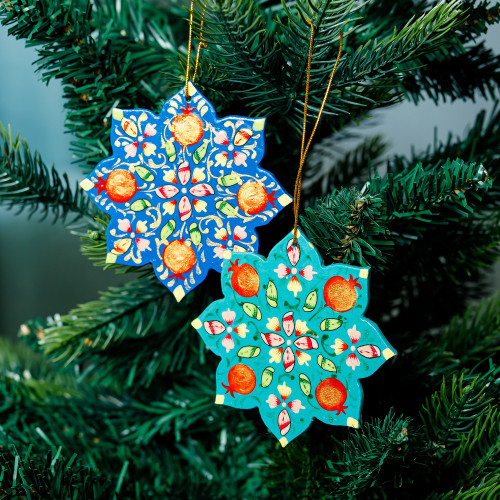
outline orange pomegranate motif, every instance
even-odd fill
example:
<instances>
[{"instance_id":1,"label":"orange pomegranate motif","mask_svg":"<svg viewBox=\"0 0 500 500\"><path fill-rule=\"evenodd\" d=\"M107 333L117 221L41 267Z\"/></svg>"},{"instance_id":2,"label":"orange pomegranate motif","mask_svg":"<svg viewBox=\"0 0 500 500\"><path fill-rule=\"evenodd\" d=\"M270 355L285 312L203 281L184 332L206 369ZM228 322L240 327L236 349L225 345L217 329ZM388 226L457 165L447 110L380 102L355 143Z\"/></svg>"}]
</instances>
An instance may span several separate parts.
<instances>
[{"instance_id":1,"label":"orange pomegranate motif","mask_svg":"<svg viewBox=\"0 0 500 500\"><path fill-rule=\"evenodd\" d=\"M105 190L111 200L118 203L124 203L132 199L135 194L138 190L135 178L128 170L118 169L111 172L105 182L100 177L98 183L93 186L98 188L98 194Z\"/></svg>"},{"instance_id":2,"label":"orange pomegranate motif","mask_svg":"<svg viewBox=\"0 0 500 500\"><path fill-rule=\"evenodd\" d=\"M240 295L244 297L249 297L256 296L260 287L260 278L258 272L249 264L238 265L239 259L236 259L234 263L232 262L227 272L232 272L231 281L232 288Z\"/></svg>"},{"instance_id":3,"label":"orange pomegranate motif","mask_svg":"<svg viewBox=\"0 0 500 500\"><path fill-rule=\"evenodd\" d=\"M181 108L184 114L180 114L175 117L171 125L170 129L176 141L183 146L189 146L195 144L200 141L204 133L204 125L201 119L192 113L194 110L189 108L189 103L187 103L186 108Z\"/></svg>"},{"instance_id":4,"label":"orange pomegranate motif","mask_svg":"<svg viewBox=\"0 0 500 500\"><path fill-rule=\"evenodd\" d=\"M250 215L257 214L264 210L269 202L270 202L274 208L274 201L277 199L273 196L275 192L268 194L264 186L258 182L250 181L242 185L239 189L237 195L237 202L242 211Z\"/></svg>"},{"instance_id":5,"label":"orange pomegranate motif","mask_svg":"<svg viewBox=\"0 0 500 500\"><path fill-rule=\"evenodd\" d=\"M360 278L353 279L351 274L349 281L339 276L336 276L329 279L325 285L323 292L325 302L325 306L328 306L337 312L346 312L353 308L357 300L357 295L356 288L362 288L360 284L356 281Z\"/></svg>"},{"instance_id":6,"label":"orange pomegranate motif","mask_svg":"<svg viewBox=\"0 0 500 500\"><path fill-rule=\"evenodd\" d=\"M175 240L169 243L165 248L163 252L163 261L166 267L174 273L172 277L179 278L183 280L186 279L181 275L188 272L194 267L196 261L196 257L192 247L182 239L180 240Z\"/></svg>"},{"instance_id":7,"label":"orange pomegranate motif","mask_svg":"<svg viewBox=\"0 0 500 500\"><path fill-rule=\"evenodd\" d=\"M222 386L226 389L226 394L229 392L234 399L234 393L244 395L248 395L256 388L256 377L254 371L244 364L237 364L229 370L228 377L228 385L222 384Z\"/></svg>"},{"instance_id":8,"label":"orange pomegranate motif","mask_svg":"<svg viewBox=\"0 0 500 500\"><path fill-rule=\"evenodd\" d=\"M345 387L338 379L332 378L328 378L321 381L316 388L315 395L317 401L322 408L328 411L336 411L338 415L345 412L344 410L349 407L343 405L347 398L347 391Z\"/></svg>"}]
</instances>

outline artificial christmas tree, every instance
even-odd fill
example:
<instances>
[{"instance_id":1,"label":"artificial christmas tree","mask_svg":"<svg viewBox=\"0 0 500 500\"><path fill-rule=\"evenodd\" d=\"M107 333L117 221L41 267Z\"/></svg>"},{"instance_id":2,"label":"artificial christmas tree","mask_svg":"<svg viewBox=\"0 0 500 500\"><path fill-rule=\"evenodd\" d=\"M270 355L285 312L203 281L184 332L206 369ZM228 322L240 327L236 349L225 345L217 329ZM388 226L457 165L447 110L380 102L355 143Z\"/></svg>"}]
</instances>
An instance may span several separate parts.
<instances>
[{"instance_id":1,"label":"artificial christmas tree","mask_svg":"<svg viewBox=\"0 0 500 500\"><path fill-rule=\"evenodd\" d=\"M283 450L265 427L256 410L244 411L213 405L214 370L220 360L206 349L191 324L211 302L221 297L220 274L213 272L178 304L148 265L138 268L107 262L106 229L110 221L79 188L68 187L59 174L50 172L24 141L1 128L0 201L7 206L51 213L82 238L82 252L108 272L130 270L130 280L60 318L27 321L19 331L25 345L3 343L0 361L2 401L0 431L2 436L0 488L5 498L225 498L349 498L492 498L498 493L500 434L498 403L500 370L495 364L500 328L500 299L488 296L482 270L498 259L500 234L500 193L495 183L500 164L499 110L495 107L490 118L481 113L465 136L438 143L421 154L380 161L384 148L380 138L370 138L341 158L322 149L326 161L305 163L300 226L326 262L371 268L369 316L400 354L364 382L363 420L358 429L332 427L316 421ZM472 99L477 91L496 101L500 79L498 56L478 39L500 16L500 4L474 0L461 2L300 0L290 3L250 0L210 1L195 4L194 33L199 40L203 12L203 43L196 84L220 115L266 116L266 155L261 164L291 193L299 161L311 21L314 28L308 120L311 125L316 119L338 50L340 29L344 34L344 49L314 142L333 136L338 142L360 122L369 123L369 111L408 99ZM74 137L73 149L85 177L111 152L109 143L112 109L144 108L158 114L164 102L183 86L186 62L188 4L98 1L10 0L0 3L1 24L39 51L38 66L44 80L62 79L69 128ZM286 208L266 226L259 228L260 253L266 255L293 227L292 210Z\"/></svg>"}]
</instances>

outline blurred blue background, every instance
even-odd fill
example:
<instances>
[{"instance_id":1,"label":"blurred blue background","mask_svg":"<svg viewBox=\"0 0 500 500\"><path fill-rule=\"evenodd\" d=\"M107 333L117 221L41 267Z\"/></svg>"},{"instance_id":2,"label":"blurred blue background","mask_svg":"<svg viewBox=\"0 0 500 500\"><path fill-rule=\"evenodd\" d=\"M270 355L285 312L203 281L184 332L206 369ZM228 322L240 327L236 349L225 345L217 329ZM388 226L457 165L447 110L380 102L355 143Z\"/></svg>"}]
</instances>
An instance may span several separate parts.
<instances>
[{"instance_id":1,"label":"blurred blue background","mask_svg":"<svg viewBox=\"0 0 500 500\"><path fill-rule=\"evenodd\" d=\"M97 291L128 279L93 266L79 251L80 240L59 224L52 224L50 219L40 222L36 215L29 219L25 213L18 215L0 206L0 335L15 335L21 323L28 319L66 313L77 304L97 298ZM73 165L69 148L70 136L65 133L61 82L53 81L47 86L41 82L33 64L37 57L36 50L25 48L23 42L7 36L7 28L0 26L0 121L6 126L10 123L13 133L20 132L34 150L38 150L47 165L54 164L60 173L66 172L75 184L82 176L77 166ZM413 145L417 151L424 149L434 141L434 128L438 127L438 138L445 139L449 131L461 135L470 125L480 109L491 109L492 104L478 96L476 102L443 103L438 108L430 100L416 106L406 102L375 114L375 125L363 128L362 133L373 135L379 133L390 139L391 148L388 154L409 154ZM492 48L500 48L500 26L495 26L488 34L487 43ZM496 284L500 273L496 269Z\"/></svg>"}]
</instances>

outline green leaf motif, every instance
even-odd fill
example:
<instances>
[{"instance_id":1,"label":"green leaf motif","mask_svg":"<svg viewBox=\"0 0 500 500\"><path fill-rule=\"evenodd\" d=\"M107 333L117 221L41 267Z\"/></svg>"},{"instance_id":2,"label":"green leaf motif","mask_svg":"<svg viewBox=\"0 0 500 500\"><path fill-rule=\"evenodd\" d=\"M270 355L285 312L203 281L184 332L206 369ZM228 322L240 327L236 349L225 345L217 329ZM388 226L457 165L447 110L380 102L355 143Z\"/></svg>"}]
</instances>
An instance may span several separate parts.
<instances>
[{"instance_id":1,"label":"green leaf motif","mask_svg":"<svg viewBox=\"0 0 500 500\"><path fill-rule=\"evenodd\" d=\"M247 302L242 305L244 313L246 314L253 319L261 320L262 318L262 314L259 308L253 304Z\"/></svg>"},{"instance_id":2,"label":"green leaf motif","mask_svg":"<svg viewBox=\"0 0 500 500\"><path fill-rule=\"evenodd\" d=\"M338 329L343 323L343 321L339 319L330 318L326 318L328 319L323 320L320 325L320 329L323 331L330 331Z\"/></svg>"},{"instance_id":3,"label":"green leaf motif","mask_svg":"<svg viewBox=\"0 0 500 500\"><path fill-rule=\"evenodd\" d=\"M268 387L271 383L273 379L274 373L274 369L271 367L266 367L263 371L261 379L261 386L264 388Z\"/></svg>"},{"instance_id":4,"label":"green leaf motif","mask_svg":"<svg viewBox=\"0 0 500 500\"><path fill-rule=\"evenodd\" d=\"M260 353L260 348L256 346L247 346L240 349L237 354L239 357L246 358L252 358L258 356Z\"/></svg>"},{"instance_id":5,"label":"green leaf motif","mask_svg":"<svg viewBox=\"0 0 500 500\"><path fill-rule=\"evenodd\" d=\"M176 223L174 219L170 219L163 227L161 230L160 234L161 240L165 240L172 234L176 227Z\"/></svg>"},{"instance_id":6,"label":"green leaf motif","mask_svg":"<svg viewBox=\"0 0 500 500\"><path fill-rule=\"evenodd\" d=\"M136 166L135 168L134 166L135 171L139 176L141 179L147 182L151 182L154 180L154 176L149 170L144 167L140 166Z\"/></svg>"},{"instance_id":7,"label":"green leaf motif","mask_svg":"<svg viewBox=\"0 0 500 500\"><path fill-rule=\"evenodd\" d=\"M166 141L163 145L165 149L168 159L170 162L174 162L176 159L176 151L175 147L171 141Z\"/></svg>"},{"instance_id":8,"label":"green leaf motif","mask_svg":"<svg viewBox=\"0 0 500 500\"><path fill-rule=\"evenodd\" d=\"M193 222L189 227L189 233L192 241L195 246L197 246L201 243L202 237L201 233L199 230L197 223Z\"/></svg>"},{"instance_id":9,"label":"green leaf motif","mask_svg":"<svg viewBox=\"0 0 500 500\"><path fill-rule=\"evenodd\" d=\"M309 396L311 392L311 384L309 378L304 374L299 374L299 381L300 387L303 393L307 396Z\"/></svg>"},{"instance_id":10,"label":"green leaf motif","mask_svg":"<svg viewBox=\"0 0 500 500\"><path fill-rule=\"evenodd\" d=\"M316 290L315 290L311 292L310 292L306 298L303 308L304 312L312 312L315 308L317 304L318 298L318 294Z\"/></svg>"},{"instance_id":11,"label":"green leaf motif","mask_svg":"<svg viewBox=\"0 0 500 500\"><path fill-rule=\"evenodd\" d=\"M151 207L151 203L149 200L143 199L139 199L132 203L130 207L130 209L136 212L141 211L147 208Z\"/></svg>"},{"instance_id":12,"label":"green leaf motif","mask_svg":"<svg viewBox=\"0 0 500 500\"><path fill-rule=\"evenodd\" d=\"M321 355L319 355L317 359L318 365L323 369L330 372L337 372L334 362L326 358Z\"/></svg>"},{"instance_id":13,"label":"green leaf motif","mask_svg":"<svg viewBox=\"0 0 500 500\"><path fill-rule=\"evenodd\" d=\"M218 210L223 214L228 216L229 217L236 217L237 213L237 209L236 209L229 203L225 201L218 201L215 205L217 210Z\"/></svg>"},{"instance_id":14,"label":"green leaf motif","mask_svg":"<svg viewBox=\"0 0 500 500\"><path fill-rule=\"evenodd\" d=\"M206 141L200 146L196 149L193 155L193 160L195 164L199 164L201 160L205 157L207 151L208 145L208 141Z\"/></svg>"},{"instance_id":15,"label":"green leaf motif","mask_svg":"<svg viewBox=\"0 0 500 500\"><path fill-rule=\"evenodd\" d=\"M277 307L277 303L278 295L277 288L275 284L272 280L269 280L266 293L266 297L268 304L272 307Z\"/></svg>"},{"instance_id":16,"label":"green leaf motif","mask_svg":"<svg viewBox=\"0 0 500 500\"><path fill-rule=\"evenodd\" d=\"M241 184L241 178L239 175L235 174L228 174L217 178L217 183L222 186L226 187L230 187L235 185L237 184Z\"/></svg>"}]
</instances>

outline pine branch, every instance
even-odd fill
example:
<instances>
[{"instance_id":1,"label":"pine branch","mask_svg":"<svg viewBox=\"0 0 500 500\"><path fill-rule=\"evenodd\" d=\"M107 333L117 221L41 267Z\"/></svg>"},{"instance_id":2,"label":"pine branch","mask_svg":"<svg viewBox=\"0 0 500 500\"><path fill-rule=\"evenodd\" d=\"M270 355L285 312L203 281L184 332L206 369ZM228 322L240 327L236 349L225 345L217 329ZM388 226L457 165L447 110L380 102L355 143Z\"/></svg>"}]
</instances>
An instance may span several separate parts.
<instances>
[{"instance_id":1,"label":"pine branch","mask_svg":"<svg viewBox=\"0 0 500 500\"><path fill-rule=\"evenodd\" d=\"M478 273L497 260L500 240L500 221L498 215L500 204L500 188L494 181L487 191L482 190L480 204L469 198L474 213L466 218L459 218L454 222L448 223L446 229L439 225L430 224L423 233L406 245L396 244L386 257L392 262L385 274L372 282L372 311L377 311L383 316L379 320L385 331L400 336L400 342L411 344L414 338L423 331L446 323L455 314L462 313L468 299L482 297L487 287ZM479 113L470 131L462 137L450 137L441 143L436 140L435 144L419 155L413 154L410 158L396 157L389 164L389 171L393 176L410 171L416 162L431 165L441 165L444 158L463 154L466 161L484 161L489 177L495 180L500 170L498 107L488 116L483 112ZM393 312L389 320L385 314L388 304L392 304ZM407 317L417 317L418 321L407 322ZM407 231L399 228L398 232L412 235ZM425 315L419 314L423 310L427 311Z\"/></svg>"},{"instance_id":2,"label":"pine branch","mask_svg":"<svg viewBox=\"0 0 500 500\"><path fill-rule=\"evenodd\" d=\"M428 392L436 387L443 376L448 378L457 373L468 373L482 360L496 355L500 348L500 334L499 319L500 298L496 295L483 300L477 305L470 305L465 311L452 317L444 327L437 328L438 324L446 322L450 312L465 308L463 299L459 290L466 287L463 282L453 287L447 280L428 279L429 283L415 285L415 280L408 275L404 275L401 280L407 283L397 303L391 281L384 280L374 293L380 296L371 309L398 310L398 316L379 322L383 332L398 346L400 354L399 361L392 366L381 383L385 383L393 401L409 413L414 412L419 401L427 396ZM421 296L412 297L408 291L415 287L420 289ZM411 325L408 325L408 317L414 318ZM426 328L431 329L427 333L421 334ZM427 311L424 316L420 311ZM405 385L399 382L404 379Z\"/></svg>"},{"instance_id":3,"label":"pine branch","mask_svg":"<svg viewBox=\"0 0 500 500\"><path fill-rule=\"evenodd\" d=\"M408 246L394 247L389 268L372 280L370 310L372 316L387 336L392 339L400 351L415 348L416 338L420 337L423 331L434 330L441 325L446 325L454 315L462 314L471 300L477 300L489 292L490 283L485 280L486 274L483 269L497 261L500 238L500 225L497 221L482 221L474 216L470 220L449 224L445 231L439 226L435 226L422 237ZM431 383L428 373L433 371L433 361L437 367L445 368L446 361L441 365L433 357L429 358L430 365L426 371L422 366L428 363L417 354L415 358L420 360L421 364L416 363L413 375L422 377L421 367L425 372L425 376L421 379ZM453 359L457 363L467 363L472 360L465 354L463 358ZM449 360L453 357L445 354L442 359ZM480 356L480 345L474 355ZM481 344L487 352L486 345Z\"/></svg>"},{"instance_id":4,"label":"pine branch","mask_svg":"<svg viewBox=\"0 0 500 500\"><path fill-rule=\"evenodd\" d=\"M458 99L467 100L474 100L479 93L483 98L496 98L500 84L500 56L495 55L494 51L485 47L485 42L464 48L463 52L454 56L450 55L449 50L442 57L440 53L433 53L421 58L421 70L408 74L404 79L403 84L409 98L416 104L429 96L437 104L441 99L454 101ZM456 46L461 46L459 41Z\"/></svg>"},{"instance_id":5,"label":"pine branch","mask_svg":"<svg viewBox=\"0 0 500 500\"><path fill-rule=\"evenodd\" d=\"M466 16L454 35L430 53L423 55L411 63L412 70L406 73L402 82L406 96L417 103L427 96L437 102L439 98L449 99L474 99L475 88L485 97L489 95L493 98L500 81L497 58L492 51L485 48L484 42L477 43L477 38L487 32L489 27L500 21L500 4L481 0L463 1L461 5ZM354 44L360 45L371 39L390 35L394 25L411 18L423 15L431 2L423 1L400 1L391 2L368 2L361 8L361 15L370 22L361 30L356 30Z\"/></svg>"},{"instance_id":6,"label":"pine branch","mask_svg":"<svg viewBox=\"0 0 500 500\"><path fill-rule=\"evenodd\" d=\"M101 295L99 300L84 304L61 318L49 322L31 321L21 327L21 333L26 341L54 361L61 362L66 366L76 363L83 363L86 377L112 388L119 382L123 388L131 392L140 391L155 384L162 375L181 371L188 376L206 361L201 339L192 336L191 322L194 304L200 310L209 303L210 297L200 298L196 291L183 301L184 308L173 303L170 293L152 275L131 282L119 287L112 287Z\"/></svg>"},{"instance_id":7,"label":"pine branch","mask_svg":"<svg viewBox=\"0 0 500 500\"><path fill-rule=\"evenodd\" d=\"M12 445L7 449L0 450L0 467L2 467L2 473L0 477L0 492L3 498L76 498L84 500L116 499L121 489L121 484L113 485L109 479L95 470L83 464L74 453L68 460L61 455L62 448L39 455L31 446L20 451Z\"/></svg>"},{"instance_id":8,"label":"pine branch","mask_svg":"<svg viewBox=\"0 0 500 500\"><path fill-rule=\"evenodd\" d=\"M500 370L490 362L490 369L482 375L471 374L458 376L454 375L448 383L444 380L439 391L433 394L422 407L421 416L425 426L425 433L434 457L442 463L444 468L442 478L443 486L451 488L458 492L472 485L474 490L481 485L483 472L497 472L500 456L500 428L498 424L498 412L495 408L500 392L498 381Z\"/></svg>"},{"instance_id":9,"label":"pine branch","mask_svg":"<svg viewBox=\"0 0 500 500\"><path fill-rule=\"evenodd\" d=\"M293 499L312 498L321 498L321 487L324 480L323 472L325 468L324 460L320 453L316 453L309 440L302 437L298 440L294 440L284 449L276 449L271 450L268 463L264 470L265 474L265 486L270 489L271 498Z\"/></svg>"},{"instance_id":10,"label":"pine branch","mask_svg":"<svg viewBox=\"0 0 500 500\"><path fill-rule=\"evenodd\" d=\"M284 106L283 83L281 74L284 61L278 50L278 42L268 29L259 8L252 0L212 1L198 5L199 11L206 9L203 38L207 43L207 47L204 51L203 58L210 61L211 73L218 73L218 83L212 80L207 82L200 78L200 86L212 90L223 87L226 98L237 97L231 93L239 89L238 98L258 102L261 95L266 94L271 102L280 108ZM257 115L265 113L267 108L258 107L252 111ZM202 71L201 77L207 73Z\"/></svg>"},{"instance_id":11,"label":"pine branch","mask_svg":"<svg viewBox=\"0 0 500 500\"><path fill-rule=\"evenodd\" d=\"M312 23L314 30L314 42L311 60L311 78L317 78L317 73L321 72L325 76L329 75L330 70L325 66L324 61L335 61L337 55L340 30L345 30L344 34L347 39L354 30L348 23L353 22L360 7L353 1L329 0L331 1L298 0L291 9L284 3L284 13L286 17L286 23L279 18L277 20L281 29L281 39L282 51L289 64L286 70L288 81L293 82L291 86L292 94L305 93L305 87L309 42L311 31L308 21ZM311 96L315 89L311 88Z\"/></svg>"},{"instance_id":12,"label":"pine branch","mask_svg":"<svg viewBox=\"0 0 500 500\"><path fill-rule=\"evenodd\" d=\"M487 32L490 26L500 22L500 3L493 3L482 0L473 0L464 2L464 9L467 13L467 19L459 29L455 38L442 46L439 51L424 55L420 60L421 66L418 71L405 77L403 84L411 99L417 103L427 96L437 103L439 98L455 100L460 99L474 99L478 92L484 97L495 98L500 84L500 72L498 68L499 58L491 49L487 49L484 42L477 43L477 38Z\"/></svg>"},{"instance_id":13,"label":"pine branch","mask_svg":"<svg viewBox=\"0 0 500 500\"><path fill-rule=\"evenodd\" d=\"M120 489L120 498L137 498L137 492L153 498L185 498L197 491L215 498L220 491L227 491L227 478L232 477L232 489L250 494L259 482L258 462L269 446L269 440L261 440L252 421L245 420L239 412L225 412L213 405L212 398L214 377L206 371L193 373L188 380L184 374L170 381L163 381L160 397L156 398L143 390L135 399L121 392L124 386L116 385L120 392L106 390L99 386L92 388L84 386L75 380L75 374L54 372L52 367L33 354L28 368L22 361L24 349L11 345L2 345L5 357L0 359L0 381L8 380L8 384L0 383L0 388L3 404L0 411L2 437L24 452L30 444L36 456L44 456L48 447L61 451L60 456L78 454L80 465L92 468ZM41 488L53 479L28 461L23 464L26 482L35 474L41 473L40 482ZM20 467L14 456L5 454L3 464L9 470ZM41 387L48 383L51 388L44 398L38 396L44 392L28 389L34 386ZM61 488L71 486L69 477L59 478ZM8 481L12 478L11 474L3 474L3 480Z\"/></svg>"},{"instance_id":14,"label":"pine branch","mask_svg":"<svg viewBox=\"0 0 500 500\"><path fill-rule=\"evenodd\" d=\"M402 493L411 489L416 497L422 485L416 479L427 461L425 446L421 439L419 431L410 419L401 416L397 417L391 412L382 420L376 419L371 423L364 423L358 432L350 434L348 440L344 441L344 448L339 460L331 460L327 462L326 477L329 481L325 486L336 496L340 495L350 498L356 498L360 495L370 493L370 497L375 497L375 491L387 498L402 494L400 498L408 496Z\"/></svg>"},{"instance_id":15,"label":"pine branch","mask_svg":"<svg viewBox=\"0 0 500 500\"><path fill-rule=\"evenodd\" d=\"M62 318L60 324L47 328L40 343L46 355L50 357L55 361L64 361L67 366L78 358L87 356L94 351L98 352L107 348L110 344L122 342L126 339L146 336L156 321L164 321L171 305L171 297L167 289L155 280L148 278L143 278L131 282L119 287L112 287L107 291L101 293L100 299L80 306Z\"/></svg>"},{"instance_id":16,"label":"pine branch","mask_svg":"<svg viewBox=\"0 0 500 500\"><path fill-rule=\"evenodd\" d=\"M158 9L136 0L122 4L107 0L89 3L83 0L13 0L0 6L1 24L9 26L9 34L26 39L28 46L37 47L40 58L36 62L44 82L56 78L62 80L66 108L68 112L66 125L77 138L72 144L73 150L86 170L110 154L109 133L111 110L119 105L124 108L143 107L156 109L161 106L164 95L161 89L160 71L166 67L166 56L172 54L175 46L167 19Z\"/></svg>"},{"instance_id":17,"label":"pine branch","mask_svg":"<svg viewBox=\"0 0 500 500\"><path fill-rule=\"evenodd\" d=\"M498 260L498 251L500 240L500 225L497 220L481 220L477 215L460 222L448 224L445 231L438 225L429 228L423 236L407 246L396 246L390 258L391 266L384 272L384 276L378 275L372 284L372 308L382 316L379 321L382 328L389 335L398 335L400 349L413 344L417 336L423 331L446 324L454 314L462 314L469 300L483 297L490 287L481 277L484 269ZM383 312L392 309L390 317ZM407 317L415 318L413 322L408 322ZM420 311L427 311L424 316Z\"/></svg>"},{"instance_id":18,"label":"pine branch","mask_svg":"<svg viewBox=\"0 0 500 500\"><path fill-rule=\"evenodd\" d=\"M462 441L459 448L455 450L449 462L449 466L460 471L460 475L470 481L476 475L486 472L498 472L500 465L500 410L491 409L486 413L482 414L477 420L474 427L466 435L462 435Z\"/></svg>"},{"instance_id":19,"label":"pine branch","mask_svg":"<svg viewBox=\"0 0 500 500\"><path fill-rule=\"evenodd\" d=\"M94 218L96 228L88 229L83 233L77 233L81 241L81 253L91 261L93 261L95 266L101 267L105 269L113 268L118 272L132 270L133 266L127 266L115 264L110 264L106 262L107 250L106 230L111 218L108 214L102 213Z\"/></svg>"},{"instance_id":20,"label":"pine branch","mask_svg":"<svg viewBox=\"0 0 500 500\"><path fill-rule=\"evenodd\" d=\"M66 173L61 178L54 168L49 169L44 163L38 151L32 155L27 142L18 135L13 137L10 127L7 131L0 122L0 203L10 209L17 208L19 213L25 210L29 210L29 216L37 215L44 220L50 213L55 221L59 219L65 221L68 217L72 223L81 216L88 216L97 211L90 206L87 195L86 197L77 186L72 190Z\"/></svg>"},{"instance_id":21,"label":"pine branch","mask_svg":"<svg viewBox=\"0 0 500 500\"><path fill-rule=\"evenodd\" d=\"M396 102L400 96L398 80L400 72L404 72L407 64L424 53L436 50L460 25L464 16L457 2L439 3L427 13L415 20L407 23L404 27L381 40L372 39L359 46L356 51L347 54L340 62L335 79L335 85L324 111L325 116L346 113L358 113L362 109L371 109ZM324 65L323 70L317 72L311 76L312 89L309 108L312 116L317 113L330 71L329 65ZM296 101L295 116L297 119L303 111L303 99ZM296 119L297 124L301 121Z\"/></svg>"},{"instance_id":22,"label":"pine branch","mask_svg":"<svg viewBox=\"0 0 500 500\"><path fill-rule=\"evenodd\" d=\"M441 500L465 500L487 498L496 498L500 493L500 474L494 472L483 476L479 476L479 480L475 482L478 484L468 487L467 489L463 488L459 490L452 489L445 494L436 495L432 495L428 498L431 500L438 498Z\"/></svg>"},{"instance_id":23,"label":"pine branch","mask_svg":"<svg viewBox=\"0 0 500 500\"><path fill-rule=\"evenodd\" d=\"M220 70L220 80L231 91L238 91L238 99L244 99L249 115L281 115L289 126L300 132L303 110L305 82L304 75L310 29L304 18L312 20L316 30L309 104L309 119L315 119L321 103L338 47L339 27L344 26L345 35L349 36L363 26L353 24L356 11L355 2L342 2L335 0L300 0L292 10L285 5L275 34L266 28L267 24L252 0L241 0L229 10L225 3L208 4L204 32L204 37L208 45L207 54L212 65ZM361 111L395 103L402 95L400 79L405 64L427 52L434 50L447 40L462 23L464 16L456 1L445 4L441 3L416 20L407 24L398 32L392 32L379 41L372 40L354 50L348 49L340 62L333 90L324 111L325 127L329 117L338 117L329 123L339 126L341 122L359 116ZM280 50L276 55L277 42ZM249 31L257 34L250 36Z\"/></svg>"},{"instance_id":24,"label":"pine branch","mask_svg":"<svg viewBox=\"0 0 500 500\"><path fill-rule=\"evenodd\" d=\"M463 311L467 298L477 298L484 295L485 286L477 273L497 260L500 241L500 220L498 216L500 205L500 189L494 181L487 191L482 191L480 203L471 203L474 213L470 216L448 223L445 232L440 225L429 225L424 234L414 239L410 245L395 246L391 258L391 265L383 279L382 288L377 288L378 280L374 282L372 307L383 312L391 302L399 313L391 317L391 331L398 332L408 331L408 325L415 329L407 340L410 344L414 335L447 322L449 317ZM487 118L485 112L480 113L471 129L463 138L450 136L442 143L437 142L425 152L411 158L398 157L389 163L389 171L394 175L410 171L413 164L418 161L428 164L441 164L444 157L462 154L467 161L483 161L487 167L488 177L495 179L500 169L500 163L496 163L500 157L498 117L498 108ZM418 315L420 321L409 323L405 318ZM426 315L417 314L419 310L427 310ZM408 233L400 229L400 233ZM473 285L474 280L479 281Z\"/></svg>"},{"instance_id":25,"label":"pine branch","mask_svg":"<svg viewBox=\"0 0 500 500\"><path fill-rule=\"evenodd\" d=\"M382 267L387 259L386 255L394 243L387 239L388 231L382 214L385 208L381 197L373 196L367 197L355 188L342 188L340 191L335 190L325 198L318 200L311 206L305 209L304 213L300 218L301 224L307 235L325 256L331 257L334 261L355 262L359 265L378 265Z\"/></svg>"},{"instance_id":26,"label":"pine branch","mask_svg":"<svg viewBox=\"0 0 500 500\"><path fill-rule=\"evenodd\" d=\"M488 299L484 299L476 306L470 305L463 315L458 315L453 317L450 324L429 336L419 340L413 344L411 358L416 370L421 376L426 375L430 379L470 368L481 360L493 355L500 350L500 295L495 295Z\"/></svg>"},{"instance_id":27,"label":"pine branch","mask_svg":"<svg viewBox=\"0 0 500 500\"><path fill-rule=\"evenodd\" d=\"M492 185L483 167L456 160L441 164L423 166L419 164L410 170L375 178L360 191L343 188L316 202L313 206L306 209L301 222L307 234L323 253L337 261L375 266L382 270L387 259L387 250L394 246L404 246L421 237L433 225L441 225L469 217L484 192Z\"/></svg>"},{"instance_id":28,"label":"pine branch","mask_svg":"<svg viewBox=\"0 0 500 500\"><path fill-rule=\"evenodd\" d=\"M438 458L453 459L453 453L462 446L462 437L468 434L475 426L480 417L487 414L495 404L500 392L500 386L498 380L500 369L490 362L490 368L486 373L477 375L473 373L469 374L453 375L449 382L443 380L440 390L433 394L422 407L420 415L425 427L426 438L434 450Z\"/></svg>"}]
</instances>

